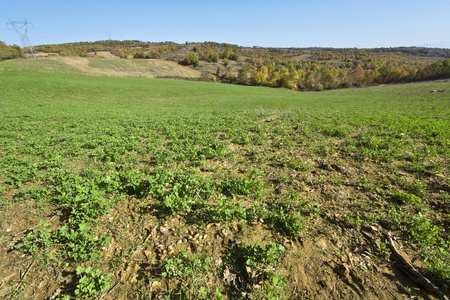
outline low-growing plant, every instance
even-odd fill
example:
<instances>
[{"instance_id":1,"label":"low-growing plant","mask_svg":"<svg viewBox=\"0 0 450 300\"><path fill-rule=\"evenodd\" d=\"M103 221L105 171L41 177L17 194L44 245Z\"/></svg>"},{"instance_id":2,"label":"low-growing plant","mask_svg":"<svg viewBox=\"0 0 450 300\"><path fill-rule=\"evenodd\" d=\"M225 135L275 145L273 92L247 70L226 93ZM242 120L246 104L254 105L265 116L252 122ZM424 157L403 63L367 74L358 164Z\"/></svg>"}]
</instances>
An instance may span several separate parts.
<instances>
[{"instance_id":1,"label":"low-growing plant","mask_svg":"<svg viewBox=\"0 0 450 300\"><path fill-rule=\"evenodd\" d=\"M38 200L49 196L50 194L50 190L45 187L40 187L38 188L30 188L22 189L18 190L14 198L16 201L21 200L31 199Z\"/></svg>"},{"instance_id":2,"label":"low-growing plant","mask_svg":"<svg viewBox=\"0 0 450 300\"><path fill-rule=\"evenodd\" d=\"M173 193L166 195L163 201L163 206L165 210L172 214L175 214L181 212L189 212L194 207L192 206L198 205L199 201L192 197L180 197L179 192L178 194L177 188L180 186L175 184Z\"/></svg>"},{"instance_id":3,"label":"low-growing plant","mask_svg":"<svg viewBox=\"0 0 450 300\"><path fill-rule=\"evenodd\" d=\"M280 258L279 256L284 253L285 249L282 245L273 243L266 244L263 249L256 240L254 245L237 244L233 246L229 253L225 257L226 264L233 268L240 269L247 267L257 270L269 268L275 264Z\"/></svg>"},{"instance_id":4,"label":"low-growing plant","mask_svg":"<svg viewBox=\"0 0 450 300\"><path fill-rule=\"evenodd\" d=\"M179 212L189 212L197 206L200 206L204 200L208 198L212 193L214 188L213 183L210 179L187 172L183 172L173 173L161 170L153 176L147 176L146 179L140 184L143 186L142 190L151 195L161 202L162 208L164 210L168 213L175 214Z\"/></svg>"},{"instance_id":5,"label":"low-growing plant","mask_svg":"<svg viewBox=\"0 0 450 300\"><path fill-rule=\"evenodd\" d=\"M60 245L62 254L72 261L77 262L87 261L98 257L97 251L102 247L108 246L111 240L111 236L102 237L96 237L86 223L81 223L75 228L69 228L66 224L53 232L53 241Z\"/></svg>"},{"instance_id":6,"label":"low-growing plant","mask_svg":"<svg viewBox=\"0 0 450 300\"><path fill-rule=\"evenodd\" d=\"M280 278L279 273L273 273L280 256L285 252L285 248L281 245L273 243L266 244L263 248L259 244L256 240L254 245L246 244L235 244L225 255L224 260L225 264L231 271L239 276L239 280L245 284L240 289L245 291L249 286L252 291L255 282L264 281L263 288L264 291L274 297L278 295L285 279ZM262 295L255 293L256 297L260 296Z\"/></svg>"},{"instance_id":7,"label":"low-growing plant","mask_svg":"<svg viewBox=\"0 0 450 300\"><path fill-rule=\"evenodd\" d=\"M422 201L421 200L418 196L411 194L400 192L399 190L395 189L394 189L391 194L391 199L399 204L406 204L419 203Z\"/></svg>"},{"instance_id":8,"label":"low-growing plant","mask_svg":"<svg viewBox=\"0 0 450 300\"><path fill-rule=\"evenodd\" d=\"M280 275L279 271L276 271L276 272L267 274L267 278L264 282L263 286L261 290L261 293L264 299L271 300L273 300L284 299L285 297L283 286L287 283L287 279L284 277Z\"/></svg>"},{"instance_id":9,"label":"low-growing plant","mask_svg":"<svg viewBox=\"0 0 450 300\"><path fill-rule=\"evenodd\" d=\"M356 212L356 214L354 213L348 213L343 215L342 218L342 222L345 226L350 228L354 228L358 229L359 228L363 225L364 221L364 220L361 215L360 212Z\"/></svg>"},{"instance_id":10,"label":"low-growing plant","mask_svg":"<svg viewBox=\"0 0 450 300\"><path fill-rule=\"evenodd\" d=\"M282 157L280 160L281 164L284 166L297 171L306 171L312 168L311 167L306 161L296 157L287 158Z\"/></svg>"},{"instance_id":11,"label":"low-growing plant","mask_svg":"<svg viewBox=\"0 0 450 300\"><path fill-rule=\"evenodd\" d=\"M411 242L416 243L421 250L421 254L427 267L427 271L431 276L435 276L437 281L441 282L447 286L450 286L450 242L442 236L445 234L443 230L420 212L417 214L412 214L408 211L399 210L394 207L389 208L387 215L380 217L380 223L392 226L398 226L411 240Z\"/></svg>"},{"instance_id":12,"label":"low-growing plant","mask_svg":"<svg viewBox=\"0 0 450 300\"><path fill-rule=\"evenodd\" d=\"M171 258L165 259L163 263L163 272L160 274L164 277L169 278L188 278L195 274L196 271L208 271L209 265L211 261L210 259L201 255L195 253L190 256L186 251L180 251L175 257Z\"/></svg>"},{"instance_id":13,"label":"low-growing plant","mask_svg":"<svg viewBox=\"0 0 450 300\"><path fill-rule=\"evenodd\" d=\"M322 129L322 134L325 136L329 137L333 137L342 138L348 136L349 134L347 130L345 128L337 126L327 126Z\"/></svg>"},{"instance_id":14,"label":"low-growing plant","mask_svg":"<svg viewBox=\"0 0 450 300\"><path fill-rule=\"evenodd\" d=\"M190 255L182 249L174 258L164 258L161 275L162 277L178 281L180 285L180 289L176 293L181 297L193 298L197 298L208 294L204 287L205 282L202 282L207 279L205 273L209 271L211 263L211 259L203 255L194 253ZM201 276L205 276L203 280Z\"/></svg>"},{"instance_id":15,"label":"low-growing plant","mask_svg":"<svg viewBox=\"0 0 450 300\"><path fill-rule=\"evenodd\" d=\"M247 209L243 206L241 202L234 203L234 202L225 197L219 197L220 198L216 201L216 205L209 205L207 208L207 218L214 222L226 221L239 220L243 220L247 219L248 214L247 213Z\"/></svg>"},{"instance_id":16,"label":"low-growing plant","mask_svg":"<svg viewBox=\"0 0 450 300\"><path fill-rule=\"evenodd\" d=\"M5 181L5 183L9 184L15 187L21 187L23 183L29 182L35 180L38 175L38 168L36 163L28 163L30 164L22 165L16 165L10 166L10 167L7 173L7 178Z\"/></svg>"},{"instance_id":17,"label":"low-growing plant","mask_svg":"<svg viewBox=\"0 0 450 300\"><path fill-rule=\"evenodd\" d=\"M298 212L296 213L291 213L284 211L282 208L278 211L273 211L266 217L266 221L270 226L276 230L280 231L292 238L299 238L302 234L302 233L306 226L305 223L307 217L302 216L302 214Z\"/></svg>"},{"instance_id":18,"label":"low-growing plant","mask_svg":"<svg viewBox=\"0 0 450 300\"><path fill-rule=\"evenodd\" d=\"M103 193L98 193L93 191L88 195L83 195L74 197L71 204L68 206L71 208L70 223L76 223L89 222L95 220L99 217L103 215L108 211L110 204L108 200L99 196Z\"/></svg>"},{"instance_id":19,"label":"low-growing plant","mask_svg":"<svg viewBox=\"0 0 450 300\"><path fill-rule=\"evenodd\" d=\"M91 299L92 297L96 297L110 288L110 280L109 278L111 274L105 274L99 269L95 269L92 267L85 268L80 266L76 269L76 273L79 278L74 292L76 297L82 299Z\"/></svg>"},{"instance_id":20,"label":"low-growing plant","mask_svg":"<svg viewBox=\"0 0 450 300\"><path fill-rule=\"evenodd\" d=\"M229 176L225 178L220 182L216 186L219 191L224 194L230 196L244 195L248 195L252 194L258 196L260 195L264 186L264 182L254 176L243 175L243 177L239 178L236 176Z\"/></svg>"},{"instance_id":21,"label":"low-growing plant","mask_svg":"<svg viewBox=\"0 0 450 300\"><path fill-rule=\"evenodd\" d=\"M251 216L257 216L261 218L272 228L287 235L292 238L299 238L306 226L305 223L308 219L308 215L316 214L319 213L318 209L312 204L301 200L301 196L297 193L293 193L281 201L275 204L271 203L270 205L262 204L253 206Z\"/></svg>"},{"instance_id":22,"label":"low-growing plant","mask_svg":"<svg viewBox=\"0 0 450 300\"><path fill-rule=\"evenodd\" d=\"M44 253L48 251L42 251L49 249L53 244L52 230L43 228L50 226L47 221L40 220L39 225L38 223L38 228L34 229L29 233L27 235L24 240L16 245L16 248L23 249L23 251L35 257L39 256L42 252Z\"/></svg>"}]
</instances>

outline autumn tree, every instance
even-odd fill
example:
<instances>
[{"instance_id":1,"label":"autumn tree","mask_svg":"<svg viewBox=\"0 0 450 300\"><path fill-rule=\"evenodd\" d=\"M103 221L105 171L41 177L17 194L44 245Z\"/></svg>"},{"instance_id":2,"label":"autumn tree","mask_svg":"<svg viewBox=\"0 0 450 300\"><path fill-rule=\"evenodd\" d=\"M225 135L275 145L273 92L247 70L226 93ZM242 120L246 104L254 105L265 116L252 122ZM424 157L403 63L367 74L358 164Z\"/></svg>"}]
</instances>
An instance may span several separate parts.
<instances>
[{"instance_id":1,"label":"autumn tree","mask_svg":"<svg viewBox=\"0 0 450 300\"><path fill-rule=\"evenodd\" d=\"M254 70L251 74L251 83L254 85L266 85L269 73L268 68L265 66L261 66L258 70Z\"/></svg>"},{"instance_id":2,"label":"autumn tree","mask_svg":"<svg viewBox=\"0 0 450 300\"><path fill-rule=\"evenodd\" d=\"M184 60L184 63L188 65L194 65L196 67L200 66L199 65L199 58L197 53L193 51L191 51Z\"/></svg>"}]
</instances>

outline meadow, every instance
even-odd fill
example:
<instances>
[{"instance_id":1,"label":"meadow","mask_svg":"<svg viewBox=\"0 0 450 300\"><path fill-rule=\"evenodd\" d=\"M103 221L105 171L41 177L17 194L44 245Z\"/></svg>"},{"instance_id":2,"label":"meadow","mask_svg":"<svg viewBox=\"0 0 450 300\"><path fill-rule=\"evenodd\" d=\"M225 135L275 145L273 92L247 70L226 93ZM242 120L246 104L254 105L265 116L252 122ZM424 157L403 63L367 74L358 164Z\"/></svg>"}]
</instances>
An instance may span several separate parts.
<instances>
[{"instance_id":1,"label":"meadow","mask_svg":"<svg viewBox=\"0 0 450 300\"><path fill-rule=\"evenodd\" d=\"M0 63L0 173L0 298L11 299L88 299L283 299L360 298L373 299L440 298L450 294L450 100L450 84L448 80L315 92L299 92L290 90L199 82L141 78L122 78L79 75L68 70L22 69L18 60ZM421 274L429 280L431 287L417 281L395 255L394 247Z\"/></svg>"}]
</instances>

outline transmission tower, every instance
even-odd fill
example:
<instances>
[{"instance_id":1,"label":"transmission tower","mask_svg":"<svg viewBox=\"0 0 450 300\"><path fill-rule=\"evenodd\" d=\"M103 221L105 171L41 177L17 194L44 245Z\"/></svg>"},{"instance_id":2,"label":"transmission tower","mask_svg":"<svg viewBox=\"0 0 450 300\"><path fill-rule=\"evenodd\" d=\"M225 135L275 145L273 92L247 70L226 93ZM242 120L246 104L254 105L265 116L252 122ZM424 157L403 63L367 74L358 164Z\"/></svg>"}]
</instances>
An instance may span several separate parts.
<instances>
[{"instance_id":1,"label":"transmission tower","mask_svg":"<svg viewBox=\"0 0 450 300\"><path fill-rule=\"evenodd\" d=\"M36 58L37 56L35 51L28 37L28 24L32 24L25 19L24 21L11 21L6 25L11 25L15 30L20 37L22 42L22 47L24 52L27 57L32 57Z\"/></svg>"}]
</instances>

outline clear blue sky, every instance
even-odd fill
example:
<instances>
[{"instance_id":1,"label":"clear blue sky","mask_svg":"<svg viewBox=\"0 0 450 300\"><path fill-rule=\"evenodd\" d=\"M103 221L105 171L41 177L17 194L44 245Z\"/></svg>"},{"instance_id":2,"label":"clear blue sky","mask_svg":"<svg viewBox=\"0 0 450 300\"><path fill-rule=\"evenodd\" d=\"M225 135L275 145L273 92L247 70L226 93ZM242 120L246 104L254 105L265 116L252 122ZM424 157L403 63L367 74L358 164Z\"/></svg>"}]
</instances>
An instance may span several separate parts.
<instances>
[{"instance_id":1,"label":"clear blue sky","mask_svg":"<svg viewBox=\"0 0 450 300\"><path fill-rule=\"evenodd\" d=\"M245 46L302 47L355 47L362 48L408 46L422 46L450 48L450 0L281 0L277 1L253 0L159 0L155 1L131 0L0 0L0 41L21 45L21 40L11 26L7 26L8 21L29 21L28 32L29 39L33 45L102 40L110 38L115 40L172 41L177 43L210 41L223 42Z\"/></svg>"}]
</instances>

